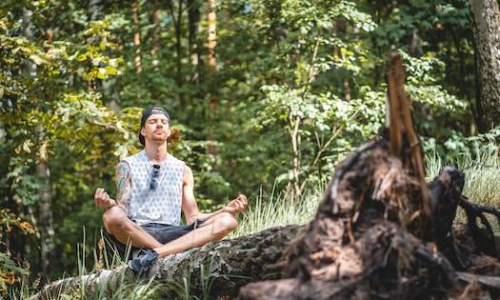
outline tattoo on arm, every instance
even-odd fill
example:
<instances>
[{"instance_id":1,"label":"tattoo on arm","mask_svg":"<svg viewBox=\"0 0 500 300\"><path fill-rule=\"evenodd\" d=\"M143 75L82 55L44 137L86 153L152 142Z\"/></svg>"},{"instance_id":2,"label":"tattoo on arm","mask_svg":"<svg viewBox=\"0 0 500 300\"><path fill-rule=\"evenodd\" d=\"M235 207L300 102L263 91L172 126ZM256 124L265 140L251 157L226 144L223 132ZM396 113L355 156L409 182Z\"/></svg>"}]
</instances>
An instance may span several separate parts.
<instances>
[{"instance_id":1,"label":"tattoo on arm","mask_svg":"<svg viewBox=\"0 0 500 300\"><path fill-rule=\"evenodd\" d=\"M131 188L131 180L130 175L129 168L128 164L124 162L120 162L116 169L116 177L115 177L117 189L117 195L116 200L119 205L127 206L128 202L130 198Z\"/></svg>"}]
</instances>

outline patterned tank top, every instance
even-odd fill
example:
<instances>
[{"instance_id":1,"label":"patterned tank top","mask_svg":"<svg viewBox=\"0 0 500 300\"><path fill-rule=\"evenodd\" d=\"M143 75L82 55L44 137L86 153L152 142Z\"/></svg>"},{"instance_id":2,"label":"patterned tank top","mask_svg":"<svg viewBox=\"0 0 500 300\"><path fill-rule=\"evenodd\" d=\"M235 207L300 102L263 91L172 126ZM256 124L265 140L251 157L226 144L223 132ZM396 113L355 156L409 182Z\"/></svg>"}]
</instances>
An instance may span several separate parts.
<instances>
[{"instance_id":1,"label":"patterned tank top","mask_svg":"<svg viewBox=\"0 0 500 300\"><path fill-rule=\"evenodd\" d=\"M160 165L158 177L154 178L157 182L156 189L150 189L150 184L153 178L153 165L149 161L143 149L142 151L123 160L128 166L131 179L131 194L128 203L128 210L129 218L139 224L152 223L175 225L179 225L181 221L182 195L182 184L185 167L185 163L169 154L165 162Z\"/></svg>"}]
</instances>

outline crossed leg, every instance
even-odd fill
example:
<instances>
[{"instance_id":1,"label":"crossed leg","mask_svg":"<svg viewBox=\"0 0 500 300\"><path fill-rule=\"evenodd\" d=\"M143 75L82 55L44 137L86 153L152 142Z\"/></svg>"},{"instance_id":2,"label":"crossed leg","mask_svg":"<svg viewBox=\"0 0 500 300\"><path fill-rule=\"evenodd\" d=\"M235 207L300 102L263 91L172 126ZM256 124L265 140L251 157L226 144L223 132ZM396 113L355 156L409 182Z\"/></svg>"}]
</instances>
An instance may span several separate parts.
<instances>
[{"instance_id":1,"label":"crossed leg","mask_svg":"<svg viewBox=\"0 0 500 300\"><path fill-rule=\"evenodd\" d=\"M201 226L182 236L165 244L160 243L140 226L129 219L122 208L116 206L107 210L103 215L103 220L104 226L107 232L115 236L118 240L124 244L130 244L135 247L140 248L148 248L152 249L162 257L181 252L194 247L199 247L211 242L216 241L221 239L232 231L237 227L237 222L233 215L229 213L219 213L204 221Z\"/></svg>"}]
</instances>

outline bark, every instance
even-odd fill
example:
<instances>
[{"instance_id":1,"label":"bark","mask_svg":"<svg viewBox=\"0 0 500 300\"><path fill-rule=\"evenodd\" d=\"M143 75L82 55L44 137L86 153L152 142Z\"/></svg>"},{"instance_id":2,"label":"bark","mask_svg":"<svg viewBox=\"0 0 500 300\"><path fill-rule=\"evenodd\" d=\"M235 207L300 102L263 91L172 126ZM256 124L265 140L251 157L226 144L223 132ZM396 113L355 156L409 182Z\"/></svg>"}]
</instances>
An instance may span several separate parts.
<instances>
[{"instance_id":1,"label":"bark","mask_svg":"<svg viewBox=\"0 0 500 300\"><path fill-rule=\"evenodd\" d=\"M409 296L414 299L429 299L440 294L446 294L449 289L458 290L458 279L452 267L445 258L428 244L424 244L412 235L394 223L383 221L368 229L363 236L354 243L344 248L329 249L312 255L317 261L334 259L334 263L325 264L311 273L311 278L307 280L296 277L287 279L248 284L240 290L240 299L347 299L367 299L380 297L390 299L403 299ZM430 294L430 289L442 289L438 294ZM419 272L428 272L429 276L420 276ZM399 273L404 275L408 280L401 280ZM418 285L428 289L415 289Z\"/></svg>"},{"instance_id":2,"label":"bark","mask_svg":"<svg viewBox=\"0 0 500 300\"><path fill-rule=\"evenodd\" d=\"M40 244L40 254L41 268L45 274L51 274L51 267L54 265L55 259L54 251L55 249L52 204L50 189L49 172L49 167L44 157L39 157L39 160L36 166L36 175L39 185L38 192L39 200L38 204L39 216L38 215L39 231L38 236ZM25 21L24 34L27 39L33 39L33 27L31 21L32 15L32 11L25 9L23 11L23 16ZM26 62L26 73L32 76L36 76L37 72L37 67L34 63ZM44 135L44 128L39 125L36 129L37 136L42 140Z\"/></svg>"},{"instance_id":3,"label":"bark","mask_svg":"<svg viewBox=\"0 0 500 300\"><path fill-rule=\"evenodd\" d=\"M55 265L55 245L54 238L55 234L54 230L53 221L52 202L50 190L49 172L49 168L46 162L39 162L36 167L39 184L39 224L41 225L40 234L41 267L45 274L51 274L52 268L50 267Z\"/></svg>"},{"instance_id":4,"label":"bark","mask_svg":"<svg viewBox=\"0 0 500 300\"><path fill-rule=\"evenodd\" d=\"M217 65L217 61L215 51L217 44L217 16L216 12L217 2L216 0L208 0L209 11L208 12L208 38L207 42L208 54L208 62L207 60L208 67L211 71L215 71Z\"/></svg>"},{"instance_id":5,"label":"bark","mask_svg":"<svg viewBox=\"0 0 500 300\"><path fill-rule=\"evenodd\" d=\"M152 39L151 56L156 57L157 53L159 52L160 46L160 9L159 9L155 7L153 10L152 15L153 28ZM155 67L155 71L159 70L158 69L156 64Z\"/></svg>"},{"instance_id":6,"label":"bark","mask_svg":"<svg viewBox=\"0 0 500 300\"><path fill-rule=\"evenodd\" d=\"M141 38L140 33L139 10L139 2L138 0L134 0L132 4L132 20L134 25L135 33L134 31L133 42L135 50L134 67L135 65L136 74L140 74L142 72L141 53Z\"/></svg>"},{"instance_id":7,"label":"bark","mask_svg":"<svg viewBox=\"0 0 500 300\"><path fill-rule=\"evenodd\" d=\"M189 77L190 84L194 86L194 90L189 93L186 93L183 102L185 107L190 107L193 103L194 99L202 99L204 96L201 89L200 83L202 80L201 76L202 72L202 57L201 52L202 48L200 44L199 36L201 32L201 16L200 12L201 6L201 2L197 0L187 0L188 26L188 48L190 60Z\"/></svg>"},{"instance_id":8,"label":"bark","mask_svg":"<svg viewBox=\"0 0 500 300\"><path fill-rule=\"evenodd\" d=\"M208 32L207 47L208 52L207 63L207 68L209 73L215 73L217 68L216 48L217 44L217 0L208 0L208 7L209 7L207 19ZM212 95L213 96L207 97L208 101L207 110L207 118L211 123L215 122L215 116L214 112L218 109L218 100L216 96ZM209 130L207 140L211 141L208 146L207 153L213 157L214 157L213 167L217 166L217 153L216 138L215 138L212 130Z\"/></svg>"},{"instance_id":9,"label":"bark","mask_svg":"<svg viewBox=\"0 0 500 300\"><path fill-rule=\"evenodd\" d=\"M178 293L179 286L184 286L183 279L189 281L190 295L200 295L204 284L210 283L210 292L211 298L235 298L240 287L250 282L273 278L279 278L285 261L284 253L291 240L296 236L299 226L289 226L285 227L273 228L254 234L234 239L225 240L170 256L161 259L145 278L136 279L125 265L113 270L102 270L94 274L87 275L59 280L48 285L32 299L55 299L63 294L70 294L79 295L83 290L88 297L102 291L110 296L121 284L138 281L142 279L147 280L154 276L154 282L162 284L162 292L165 299L173 299L181 297ZM210 273L208 279L206 273Z\"/></svg>"},{"instance_id":10,"label":"bark","mask_svg":"<svg viewBox=\"0 0 500 300\"><path fill-rule=\"evenodd\" d=\"M433 223L434 233L433 240L436 241L438 248L450 261L457 269L463 270L465 265L456 249L456 245L453 236L453 224L459 204L464 184L464 174L457 169L452 167L445 167L435 179L428 185L431 196Z\"/></svg>"},{"instance_id":11,"label":"bark","mask_svg":"<svg viewBox=\"0 0 500 300\"><path fill-rule=\"evenodd\" d=\"M302 118L291 115L288 118L288 131L290 138L292 146L292 190L291 194L295 203L297 203L300 201L301 193L301 184L299 176L302 172L300 156L301 152L301 137L299 133L299 130L302 123Z\"/></svg>"},{"instance_id":12,"label":"bark","mask_svg":"<svg viewBox=\"0 0 500 300\"><path fill-rule=\"evenodd\" d=\"M92 20L97 20L101 18L103 14L101 0L90 0L88 4L88 9L91 21Z\"/></svg>"},{"instance_id":13,"label":"bark","mask_svg":"<svg viewBox=\"0 0 500 300\"><path fill-rule=\"evenodd\" d=\"M168 7L171 16L174 23L176 42L175 46L176 50L176 82L179 88L183 86L184 80L183 81L182 61L183 57L182 52L182 27L183 29L182 17L184 6L183 7L184 1L177 1L177 7L174 7L173 3L171 2L168 3ZM183 94L179 95L181 106L183 102ZM177 8L177 11L174 11L174 8Z\"/></svg>"},{"instance_id":14,"label":"bark","mask_svg":"<svg viewBox=\"0 0 500 300\"><path fill-rule=\"evenodd\" d=\"M200 8L198 0L188 0L188 12L189 34L189 48L190 58L191 64L194 70L192 77L192 81L199 90L200 78L200 49L198 40L198 36L200 29Z\"/></svg>"},{"instance_id":15,"label":"bark","mask_svg":"<svg viewBox=\"0 0 500 300\"><path fill-rule=\"evenodd\" d=\"M470 0L473 24L473 31L475 47L476 67L476 75L478 86L477 103L479 122L478 126L480 131L484 132L492 128L500 123L500 15L499 6L497 0Z\"/></svg>"}]
</instances>

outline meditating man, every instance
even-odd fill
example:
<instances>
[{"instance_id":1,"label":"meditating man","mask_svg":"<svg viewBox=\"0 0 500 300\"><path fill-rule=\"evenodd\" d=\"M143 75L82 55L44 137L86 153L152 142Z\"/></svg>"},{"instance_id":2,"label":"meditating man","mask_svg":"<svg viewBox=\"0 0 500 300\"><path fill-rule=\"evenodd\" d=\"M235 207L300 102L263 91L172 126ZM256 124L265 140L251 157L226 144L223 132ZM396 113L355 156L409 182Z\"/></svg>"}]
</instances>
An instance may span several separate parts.
<instances>
[{"instance_id":1,"label":"meditating man","mask_svg":"<svg viewBox=\"0 0 500 300\"><path fill-rule=\"evenodd\" d=\"M117 195L115 201L102 187L96 190L94 199L97 206L105 209L103 220L105 230L118 248L125 249L125 245L132 245L133 258L128 264L135 273L144 273L160 257L178 253L193 247L198 247L222 238L235 229L237 225L235 214L244 210L248 203L246 196L241 194L220 210L210 213L201 213L198 208L194 194L194 181L191 169L182 161L167 152L167 141L171 133L169 114L163 108L153 107L143 111L139 139L144 149L138 153L124 159L117 165L116 174ZM186 225L181 225L181 210L184 214Z\"/></svg>"}]
</instances>

